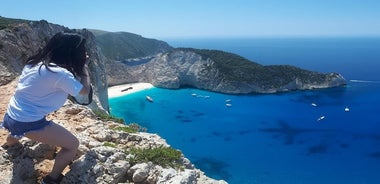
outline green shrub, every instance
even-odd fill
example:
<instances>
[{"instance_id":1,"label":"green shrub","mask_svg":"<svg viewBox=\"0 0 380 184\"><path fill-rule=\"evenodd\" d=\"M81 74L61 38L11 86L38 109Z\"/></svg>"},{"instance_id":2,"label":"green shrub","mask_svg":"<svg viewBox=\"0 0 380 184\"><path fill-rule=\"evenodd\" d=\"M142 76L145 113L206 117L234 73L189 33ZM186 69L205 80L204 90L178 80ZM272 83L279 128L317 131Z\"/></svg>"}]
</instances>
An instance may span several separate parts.
<instances>
[{"instance_id":1,"label":"green shrub","mask_svg":"<svg viewBox=\"0 0 380 184\"><path fill-rule=\"evenodd\" d=\"M140 163L152 162L154 164L159 165L163 167L166 167L181 168L181 164L179 164L179 161L182 155L182 153L181 152L170 147L166 147L160 146L161 147L145 149L137 148L133 148L128 152L133 155L135 156L129 159L129 162L133 165Z\"/></svg>"},{"instance_id":2,"label":"green shrub","mask_svg":"<svg viewBox=\"0 0 380 184\"><path fill-rule=\"evenodd\" d=\"M132 124L128 124L127 126L120 126L113 128L113 130L124 131L122 132L132 133L136 133L141 131L145 132L146 130L146 128L144 128L139 125L135 123L130 123Z\"/></svg>"},{"instance_id":3,"label":"green shrub","mask_svg":"<svg viewBox=\"0 0 380 184\"><path fill-rule=\"evenodd\" d=\"M124 120L121 118L116 117L108 114L102 111L98 110L95 110L93 111L94 113L97 117L98 118L105 121L114 121L118 123L124 123Z\"/></svg>"},{"instance_id":4,"label":"green shrub","mask_svg":"<svg viewBox=\"0 0 380 184\"><path fill-rule=\"evenodd\" d=\"M116 146L116 144L111 142L104 142L103 145L104 146L115 148Z\"/></svg>"}]
</instances>

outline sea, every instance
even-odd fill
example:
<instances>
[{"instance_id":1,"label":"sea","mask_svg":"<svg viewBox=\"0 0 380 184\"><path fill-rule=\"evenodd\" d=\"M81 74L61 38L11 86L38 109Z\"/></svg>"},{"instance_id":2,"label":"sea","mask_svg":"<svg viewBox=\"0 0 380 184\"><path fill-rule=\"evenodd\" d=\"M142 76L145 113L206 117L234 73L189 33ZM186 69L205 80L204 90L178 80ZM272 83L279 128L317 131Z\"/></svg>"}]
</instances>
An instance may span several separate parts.
<instances>
[{"instance_id":1,"label":"sea","mask_svg":"<svg viewBox=\"0 0 380 184\"><path fill-rule=\"evenodd\" d=\"M380 182L380 38L370 37L351 37L349 38L258 38L170 39L165 41L174 47L188 47L202 49L214 49L234 53L253 61L265 65L286 64L324 73L335 72L342 74L347 81L345 86L326 89L299 91L273 94L231 95L189 88L173 90L169 89L153 88L128 95L109 99L112 115L124 118L127 123L137 123L146 128L147 132L159 134L172 147L180 150L195 166L203 171L207 176L233 184L379 184ZM144 98L148 95L154 99L153 104Z\"/></svg>"}]
</instances>

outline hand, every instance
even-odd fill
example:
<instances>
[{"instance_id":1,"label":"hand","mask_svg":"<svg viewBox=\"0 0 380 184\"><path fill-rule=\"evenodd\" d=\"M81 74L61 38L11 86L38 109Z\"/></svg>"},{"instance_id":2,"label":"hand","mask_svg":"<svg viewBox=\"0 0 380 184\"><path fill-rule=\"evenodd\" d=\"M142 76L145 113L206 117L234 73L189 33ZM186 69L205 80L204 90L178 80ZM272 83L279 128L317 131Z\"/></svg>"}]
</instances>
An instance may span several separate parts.
<instances>
[{"instance_id":1,"label":"hand","mask_svg":"<svg viewBox=\"0 0 380 184\"><path fill-rule=\"evenodd\" d=\"M89 66L89 65L91 62L92 61L88 58L90 58L88 54L87 53L86 51L86 56L85 65Z\"/></svg>"}]
</instances>

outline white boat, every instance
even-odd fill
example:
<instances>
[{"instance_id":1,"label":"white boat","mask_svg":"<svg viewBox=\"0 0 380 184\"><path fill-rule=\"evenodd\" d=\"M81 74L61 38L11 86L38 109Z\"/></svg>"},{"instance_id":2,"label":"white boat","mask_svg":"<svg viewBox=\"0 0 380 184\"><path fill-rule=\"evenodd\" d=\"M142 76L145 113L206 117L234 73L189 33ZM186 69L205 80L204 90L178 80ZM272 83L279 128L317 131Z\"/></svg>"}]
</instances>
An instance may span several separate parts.
<instances>
[{"instance_id":1,"label":"white boat","mask_svg":"<svg viewBox=\"0 0 380 184\"><path fill-rule=\"evenodd\" d=\"M226 103L227 108L228 107L231 107L233 105L230 103Z\"/></svg>"},{"instance_id":2,"label":"white boat","mask_svg":"<svg viewBox=\"0 0 380 184\"><path fill-rule=\"evenodd\" d=\"M317 121L320 121L324 119L325 117L326 116L322 116L318 118Z\"/></svg>"},{"instance_id":3,"label":"white boat","mask_svg":"<svg viewBox=\"0 0 380 184\"><path fill-rule=\"evenodd\" d=\"M311 103L312 106L316 107L318 105L315 103Z\"/></svg>"},{"instance_id":4,"label":"white boat","mask_svg":"<svg viewBox=\"0 0 380 184\"><path fill-rule=\"evenodd\" d=\"M149 102L153 102L153 98L149 96L146 96L146 98Z\"/></svg>"},{"instance_id":5,"label":"white boat","mask_svg":"<svg viewBox=\"0 0 380 184\"><path fill-rule=\"evenodd\" d=\"M351 110L347 107L344 109L346 113L347 112Z\"/></svg>"}]
</instances>

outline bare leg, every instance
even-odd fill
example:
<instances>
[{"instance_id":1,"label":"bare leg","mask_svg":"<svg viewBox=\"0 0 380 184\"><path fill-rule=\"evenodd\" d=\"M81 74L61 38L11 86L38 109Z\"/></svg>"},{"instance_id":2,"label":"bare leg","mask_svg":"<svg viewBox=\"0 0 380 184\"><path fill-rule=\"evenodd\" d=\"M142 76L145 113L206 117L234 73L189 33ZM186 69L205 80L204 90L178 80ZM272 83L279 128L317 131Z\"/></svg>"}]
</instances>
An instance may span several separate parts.
<instances>
[{"instance_id":1,"label":"bare leg","mask_svg":"<svg viewBox=\"0 0 380 184\"><path fill-rule=\"evenodd\" d=\"M52 170L49 175L54 179L58 178L67 165L71 162L75 155L79 146L79 142L77 138L73 134L63 127L59 125L52 122L51 126L48 126L42 130L38 131L33 131L26 134L25 136L31 139L47 144L56 146L61 147L61 149L56 156L54 165Z\"/></svg>"}]
</instances>

